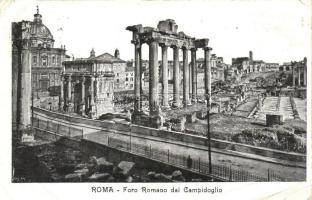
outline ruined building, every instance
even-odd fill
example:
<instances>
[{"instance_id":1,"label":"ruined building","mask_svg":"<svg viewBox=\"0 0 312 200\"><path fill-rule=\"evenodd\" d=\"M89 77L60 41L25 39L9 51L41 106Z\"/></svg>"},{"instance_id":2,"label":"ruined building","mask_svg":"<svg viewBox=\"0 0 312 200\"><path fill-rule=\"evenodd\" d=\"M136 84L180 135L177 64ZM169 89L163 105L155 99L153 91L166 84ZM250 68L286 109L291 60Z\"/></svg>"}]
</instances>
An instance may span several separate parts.
<instances>
[{"instance_id":1,"label":"ruined building","mask_svg":"<svg viewBox=\"0 0 312 200\"><path fill-rule=\"evenodd\" d=\"M78 58L72 61L66 61L63 63L65 67L65 72L62 77L60 103L60 109L70 113L74 112L82 115L86 115L92 118L96 118L105 113L109 112L113 112L114 80L115 75L114 70L116 68L115 63L119 65L121 61L118 57L113 56L109 53L105 53L98 56L95 55L95 51L92 49L88 58Z\"/></svg>"}]
</instances>

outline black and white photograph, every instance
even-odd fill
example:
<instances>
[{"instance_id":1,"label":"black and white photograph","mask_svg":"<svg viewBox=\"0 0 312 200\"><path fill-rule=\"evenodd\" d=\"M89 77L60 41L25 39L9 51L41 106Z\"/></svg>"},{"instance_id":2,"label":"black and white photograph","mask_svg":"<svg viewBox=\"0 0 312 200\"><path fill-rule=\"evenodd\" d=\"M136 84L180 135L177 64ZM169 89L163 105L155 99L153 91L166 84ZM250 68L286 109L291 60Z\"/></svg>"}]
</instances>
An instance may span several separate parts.
<instances>
[{"instance_id":1,"label":"black and white photograph","mask_svg":"<svg viewBox=\"0 0 312 200\"><path fill-rule=\"evenodd\" d=\"M234 186L244 188L244 183L259 191L254 193L246 187L240 199L278 199L283 190L277 184L297 183L297 189L281 199L311 199L310 167L311 129L311 96L311 1L305 0L268 1L250 0L138 1L43 1L4 1L0 11L1 35L4 45L0 52L5 52L3 80L2 86L11 86L6 89L3 122L7 128L2 131L7 148L1 152L1 162L8 166L7 175L10 186L21 188L44 187L74 187L70 189L79 199L79 190L85 190L96 199L112 193L120 195L141 194L133 199L145 199L150 195L163 195L176 193L190 199L221 199L224 194L230 199ZM24 194L12 194L13 189L7 189L2 199L18 199ZM49 190L47 199L61 199L62 195ZM260 185L274 196L262 194ZM27 197L31 197L32 192L28 190ZM305 189L304 196L298 194Z\"/></svg>"}]
</instances>

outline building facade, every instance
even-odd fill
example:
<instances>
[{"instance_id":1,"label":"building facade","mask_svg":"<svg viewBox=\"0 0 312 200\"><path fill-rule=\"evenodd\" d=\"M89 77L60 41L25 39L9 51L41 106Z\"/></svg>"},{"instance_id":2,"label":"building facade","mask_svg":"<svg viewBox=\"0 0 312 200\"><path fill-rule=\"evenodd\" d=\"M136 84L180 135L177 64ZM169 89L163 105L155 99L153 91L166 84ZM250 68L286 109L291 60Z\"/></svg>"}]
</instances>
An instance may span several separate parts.
<instances>
[{"instance_id":1,"label":"building facade","mask_svg":"<svg viewBox=\"0 0 312 200\"><path fill-rule=\"evenodd\" d=\"M92 118L97 118L103 114L113 112L114 84L114 79L115 75L114 70L117 58L108 53L97 56L96 57L93 48L88 58L79 58L72 61L66 61L63 63L65 67L65 72L62 78L60 102L60 109L69 112L75 113ZM118 65L120 62L117 62L117 67Z\"/></svg>"},{"instance_id":2,"label":"building facade","mask_svg":"<svg viewBox=\"0 0 312 200\"><path fill-rule=\"evenodd\" d=\"M107 53L107 55L110 55L109 63L110 62L111 62L115 76L114 81L114 91L119 92L117 91L122 91L127 90L126 85L126 74L127 62L121 59L120 58L120 53L118 49L116 49L114 53L114 56L111 55Z\"/></svg>"}]
</instances>

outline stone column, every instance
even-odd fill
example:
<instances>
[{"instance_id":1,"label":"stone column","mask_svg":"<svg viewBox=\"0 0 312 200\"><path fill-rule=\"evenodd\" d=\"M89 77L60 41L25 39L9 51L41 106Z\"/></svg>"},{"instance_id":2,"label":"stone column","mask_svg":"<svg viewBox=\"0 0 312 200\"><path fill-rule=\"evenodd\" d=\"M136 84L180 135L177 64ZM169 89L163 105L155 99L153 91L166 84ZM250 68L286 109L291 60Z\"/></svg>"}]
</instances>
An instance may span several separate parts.
<instances>
[{"instance_id":1,"label":"stone column","mask_svg":"<svg viewBox=\"0 0 312 200\"><path fill-rule=\"evenodd\" d=\"M158 113L159 106L158 101L158 84L159 80L158 71L158 44L156 41L152 41L150 42L149 43L149 105L150 115L157 115Z\"/></svg>"},{"instance_id":2,"label":"stone column","mask_svg":"<svg viewBox=\"0 0 312 200\"><path fill-rule=\"evenodd\" d=\"M88 114L90 118L94 118L95 113L95 109L94 94L94 85L95 79L93 75L91 75L90 80L90 88L89 92L90 94L90 103L89 112Z\"/></svg>"},{"instance_id":3,"label":"stone column","mask_svg":"<svg viewBox=\"0 0 312 200\"><path fill-rule=\"evenodd\" d=\"M299 71L301 71L299 66L297 68L298 84L299 88L301 86L300 81L301 83L301 72Z\"/></svg>"},{"instance_id":4,"label":"stone column","mask_svg":"<svg viewBox=\"0 0 312 200\"><path fill-rule=\"evenodd\" d=\"M60 80L61 81L60 85L60 89L59 104L59 111L65 110L64 109L64 77L62 74Z\"/></svg>"},{"instance_id":5,"label":"stone column","mask_svg":"<svg viewBox=\"0 0 312 200\"><path fill-rule=\"evenodd\" d=\"M196 54L196 49L194 48L192 49L191 50L191 59L192 75L192 97L191 97L193 102L196 102L197 96L197 71Z\"/></svg>"},{"instance_id":6,"label":"stone column","mask_svg":"<svg viewBox=\"0 0 312 200\"><path fill-rule=\"evenodd\" d=\"M67 95L68 103L71 102L71 89L72 81L71 83L72 79L71 75L68 75L67 86Z\"/></svg>"},{"instance_id":7,"label":"stone column","mask_svg":"<svg viewBox=\"0 0 312 200\"><path fill-rule=\"evenodd\" d=\"M20 62L18 63L19 67L18 75L17 75L20 80L17 80L18 84L17 93L17 128L20 131L24 129L28 126L31 125L31 53L29 49L24 49L22 48L20 56Z\"/></svg>"},{"instance_id":8,"label":"stone column","mask_svg":"<svg viewBox=\"0 0 312 200\"><path fill-rule=\"evenodd\" d=\"M67 110L68 112L72 112L73 107L73 103L72 90L72 75L70 75L68 76L67 91L67 96L68 100L67 105Z\"/></svg>"},{"instance_id":9,"label":"stone column","mask_svg":"<svg viewBox=\"0 0 312 200\"><path fill-rule=\"evenodd\" d=\"M293 63L292 63L291 67L292 65L292 86L295 86L295 76L296 78L295 73L295 67Z\"/></svg>"},{"instance_id":10,"label":"stone column","mask_svg":"<svg viewBox=\"0 0 312 200\"><path fill-rule=\"evenodd\" d=\"M204 67L205 75L205 92L206 98L209 104L209 109L211 105L211 70L210 55L210 51L213 49L209 47L205 47L204 50L204 61L205 69Z\"/></svg>"},{"instance_id":11,"label":"stone column","mask_svg":"<svg viewBox=\"0 0 312 200\"><path fill-rule=\"evenodd\" d=\"M173 85L173 107L178 107L180 106L180 102L179 85L180 81L179 74L180 71L179 66L179 48L176 46L174 46L173 49Z\"/></svg>"},{"instance_id":12,"label":"stone column","mask_svg":"<svg viewBox=\"0 0 312 200\"><path fill-rule=\"evenodd\" d=\"M162 47L162 105L164 108L168 108L169 107L168 100L168 65L167 52L168 46L164 44L160 47Z\"/></svg>"},{"instance_id":13,"label":"stone column","mask_svg":"<svg viewBox=\"0 0 312 200\"><path fill-rule=\"evenodd\" d=\"M303 63L304 70L303 68L304 77L303 75L304 83L303 82L304 86L307 86L307 61L305 56Z\"/></svg>"},{"instance_id":14,"label":"stone column","mask_svg":"<svg viewBox=\"0 0 312 200\"><path fill-rule=\"evenodd\" d=\"M135 74L134 84L134 91L135 97L134 110L135 112L140 111L141 111L141 44L138 42L137 42L134 44L135 48L135 69L134 76Z\"/></svg>"},{"instance_id":15,"label":"stone column","mask_svg":"<svg viewBox=\"0 0 312 200\"><path fill-rule=\"evenodd\" d=\"M184 47L183 48L183 104L185 108L188 105L190 105L189 96L189 73L188 56L188 49Z\"/></svg>"},{"instance_id":16,"label":"stone column","mask_svg":"<svg viewBox=\"0 0 312 200\"><path fill-rule=\"evenodd\" d=\"M83 75L81 82L80 80L81 84L81 95L80 110L80 114L83 114L81 115L85 114L85 78Z\"/></svg>"}]
</instances>

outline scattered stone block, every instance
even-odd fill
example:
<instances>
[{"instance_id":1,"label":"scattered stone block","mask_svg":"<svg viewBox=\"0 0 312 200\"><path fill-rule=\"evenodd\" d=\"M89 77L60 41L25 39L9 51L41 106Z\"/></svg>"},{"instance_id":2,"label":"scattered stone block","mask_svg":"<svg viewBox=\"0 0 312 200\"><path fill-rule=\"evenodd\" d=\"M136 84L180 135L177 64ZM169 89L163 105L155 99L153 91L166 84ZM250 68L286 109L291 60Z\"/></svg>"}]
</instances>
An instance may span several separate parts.
<instances>
[{"instance_id":1,"label":"scattered stone block","mask_svg":"<svg viewBox=\"0 0 312 200\"><path fill-rule=\"evenodd\" d=\"M128 182L129 183L133 182L133 177L132 176L128 176L125 180L125 182Z\"/></svg>"},{"instance_id":2,"label":"scattered stone block","mask_svg":"<svg viewBox=\"0 0 312 200\"><path fill-rule=\"evenodd\" d=\"M177 170L173 172L172 175L172 180L179 181L180 181L184 182L185 180L185 178L183 176L181 171L179 170Z\"/></svg>"},{"instance_id":3,"label":"scattered stone block","mask_svg":"<svg viewBox=\"0 0 312 200\"><path fill-rule=\"evenodd\" d=\"M113 173L113 169L114 167L113 163L106 161L107 160L103 157L98 159L97 160L97 167L99 172L106 173L111 173L109 174Z\"/></svg>"},{"instance_id":4,"label":"scattered stone block","mask_svg":"<svg viewBox=\"0 0 312 200\"><path fill-rule=\"evenodd\" d=\"M82 168L84 169L79 169L74 171L74 173L80 174L82 179L86 179L89 175L89 169L87 168Z\"/></svg>"},{"instance_id":5,"label":"scattered stone block","mask_svg":"<svg viewBox=\"0 0 312 200\"><path fill-rule=\"evenodd\" d=\"M75 173L71 173L73 174L67 174L64 178L66 183L67 182L81 182L82 179L81 174Z\"/></svg>"},{"instance_id":6,"label":"scattered stone block","mask_svg":"<svg viewBox=\"0 0 312 200\"><path fill-rule=\"evenodd\" d=\"M151 171L147 173L147 176L152 179L155 178L155 174L157 174L153 171Z\"/></svg>"},{"instance_id":7,"label":"scattered stone block","mask_svg":"<svg viewBox=\"0 0 312 200\"><path fill-rule=\"evenodd\" d=\"M76 164L74 163L60 163L60 164L56 166L56 171L60 173L61 174L65 174L72 173L75 169Z\"/></svg>"},{"instance_id":8,"label":"scattered stone block","mask_svg":"<svg viewBox=\"0 0 312 200\"><path fill-rule=\"evenodd\" d=\"M88 164L86 163L79 163L81 164L77 164L75 167L75 170L86 168L88 167Z\"/></svg>"},{"instance_id":9,"label":"scattered stone block","mask_svg":"<svg viewBox=\"0 0 312 200\"><path fill-rule=\"evenodd\" d=\"M112 176L108 173L95 173L93 174L87 179L91 182L102 182L107 181L109 177L110 177Z\"/></svg>"},{"instance_id":10,"label":"scattered stone block","mask_svg":"<svg viewBox=\"0 0 312 200\"><path fill-rule=\"evenodd\" d=\"M118 164L118 168L122 170L119 171L126 177L132 174L133 170L134 170L135 164L134 162L122 161Z\"/></svg>"},{"instance_id":11,"label":"scattered stone block","mask_svg":"<svg viewBox=\"0 0 312 200\"><path fill-rule=\"evenodd\" d=\"M107 182L115 182L116 180L113 176L109 176L106 181Z\"/></svg>"},{"instance_id":12,"label":"scattered stone block","mask_svg":"<svg viewBox=\"0 0 312 200\"><path fill-rule=\"evenodd\" d=\"M192 177L191 182L202 182L204 181L200 178L193 178Z\"/></svg>"}]
</instances>

